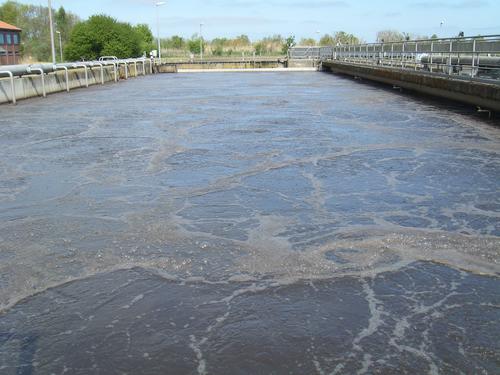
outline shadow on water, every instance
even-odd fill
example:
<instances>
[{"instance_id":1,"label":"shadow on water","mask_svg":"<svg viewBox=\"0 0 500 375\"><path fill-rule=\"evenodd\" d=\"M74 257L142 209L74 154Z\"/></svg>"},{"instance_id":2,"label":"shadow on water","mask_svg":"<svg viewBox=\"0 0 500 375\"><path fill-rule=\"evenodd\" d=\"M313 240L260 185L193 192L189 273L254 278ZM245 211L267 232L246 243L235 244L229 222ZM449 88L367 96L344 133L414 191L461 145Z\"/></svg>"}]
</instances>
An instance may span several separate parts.
<instances>
[{"instance_id":1,"label":"shadow on water","mask_svg":"<svg viewBox=\"0 0 500 375\"><path fill-rule=\"evenodd\" d=\"M355 78L346 74L327 72L323 73L333 75L341 79L369 86L389 93L397 93L403 98L407 98L412 101L431 106L456 113L462 116L465 116L473 120L481 120L485 123L495 127L500 127L500 113L492 111L490 112L482 112L472 105L467 104L463 104L453 100L435 96L422 94L408 89L400 88L394 88L387 84L360 78Z\"/></svg>"}]
</instances>

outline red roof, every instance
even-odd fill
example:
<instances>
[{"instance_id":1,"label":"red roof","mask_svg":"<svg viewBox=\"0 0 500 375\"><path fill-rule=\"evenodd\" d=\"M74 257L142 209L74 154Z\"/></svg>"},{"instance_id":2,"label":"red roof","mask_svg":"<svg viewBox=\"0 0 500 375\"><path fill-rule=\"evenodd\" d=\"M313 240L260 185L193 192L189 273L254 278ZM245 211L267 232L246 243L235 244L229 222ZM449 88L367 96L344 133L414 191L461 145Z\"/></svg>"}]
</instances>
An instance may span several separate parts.
<instances>
[{"instance_id":1,"label":"red roof","mask_svg":"<svg viewBox=\"0 0 500 375\"><path fill-rule=\"evenodd\" d=\"M9 24L2 21L0 21L0 29L5 30L18 31L22 31L21 29Z\"/></svg>"}]
</instances>

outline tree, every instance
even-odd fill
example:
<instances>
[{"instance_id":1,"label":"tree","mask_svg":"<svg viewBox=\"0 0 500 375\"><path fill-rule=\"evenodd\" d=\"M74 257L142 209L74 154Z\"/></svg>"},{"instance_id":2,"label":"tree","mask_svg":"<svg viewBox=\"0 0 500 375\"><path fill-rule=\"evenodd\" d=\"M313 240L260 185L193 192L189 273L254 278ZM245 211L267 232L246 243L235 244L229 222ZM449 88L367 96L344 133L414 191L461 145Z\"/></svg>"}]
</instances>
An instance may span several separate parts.
<instances>
[{"instance_id":1,"label":"tree","mask_svg":"<svg viewBox=\"0 0 500 375\"><path fill-rule=\"evenodd\" d=\"M352 34L342 31L340 31L335 33L334 38L335 45L339 44L344 45L352 45L359 44L362 42L359 38Z\"/></svg>"},{"instance_id":2,"label":"tree","mask_svg":"<svg viewBox=\"0 0 500 375\"><path fill-rule=\"evenodd\" d=\"M18 25L19 23L20 10L21 6L20 4L14 1L6 1L5 3L0 6L0 18L1 20L10 24Z\"/></svg>"},{"instance_id":3,"label":"tree","mask_svg":"<svg viewBox=\"0 0 500 375\"><path fill-rule=\"evenodd\" d=\"M66 49L66 56L68 60L93 60L104 55L112 55L121 58L135 57L141 54L141 48L144 42L143 37L137 30L128 23L119 22L113 18L105 15L94 15L86 21L76 25L71 34L69 43Z\"/></svg>"},{"instance_id":4,"label":"tree","mask_svg":"<svg viewBox=\"0 0 500 375\"><path fill-rule=\"evenodd\" d=\"M145 52L147 56L147 54L154 49L155 49L154 42L154 37L151 30L147 24L139 24L134 27L134 28L136 32L140 37L141 40L140 47L141 52Z\"/></svg>"},{"instance_id":5,"label":"tree","mask_svg":"<svg viewBox=\"0 0 500 375\"><path fill-rule=\"evenodd\" d=\"M286 38L283 44L282 51L283 54L288 54L289 50L296 45L295 38L295 36L288 36L290 37Z\"/></svg>"},{"instance_id":6,"label":"tree","mask_svg":"<svg viewBox=\"0 0 500 375\"><path fill-rule=\"evenodd\" d=\"M311 38L302 38L299 43L300 46L315 46L316 44L316 43L315 39Z\"/></svg>"},{"instance_id":7,"label":"tree","mask_svg":"<svg viewBox=\"0 0 500 375\"><path fill-rule=\"evenodd\" d=\"M221 56L224 54L226 46L228 45L228 39L224 38L216 38L211 41L210 45L212 52L213 56Z\"/></svg>"},{"instance_id":8,"label":"tree","mask_svg":"<svg viewBox=\"0 0 500 375\"><path fill-rule=\"evenodd\" d=\"M186 42L182 37L175 35L170 38L165 40L164 45L169 49L181 50L185 48L186 46Z\"/></svg>"},{"instance_id":9,"label":"tree","mask_svg":"<svg viewBox=\"0 0 500 375\"><path fill-rule=\"evenodd\" d=\"M187 44L189 52L190 52L193 54L200 54L201 49L201 45L202 41L201 39L198 35L194 35L188 42Z\"/></svg>"},{"instance_id":10,"label":"tree","mask_svg":"<svg viewBox=\"0 0 500 375\"><path fill-rule=\"evenodd\" d=\"M320 45L327 46L348 45L358 44L362 43L362 40L354 35L343 31L337 31L333 36L329 34L325 34L320 40Z\"/></svg>"},{"instance_id":11,"label":"tree","mask_svg":"<svg viewBox=\"0 0 500 375\"><path fill-rule=\"evenodd\" d=\"M400 42L405 40L405 34L395 30L382 30L377 33L377 42L381 43L382 42L388 43L393 42Z\"/></svg>"},{"instance_id":12,"label":"tree","mask_svg":"<svg viewBox=\"0 0 500 375\"><path fill-rule=\"evenodd\" d=\"M319 44L322 46L329 46L334 45L336 44L333 36L329 35L330 34L325 34L325 35L321 37Z\"/></svg>"},{"instance_id":13,"label":"tree","mask_svg":"<svg viewBox=\"0 0 500 375\"><path fill-rule=\"evenodd\" d=\"M0 19L8 23L18 26L23 30L21 38L21 45L24 58L37 61L48 61L50 58L50 38L48 16L48 7L22 4L14 1L5 1L0 7ZM75 15L66 11L61 7L57 11L53 11L56 29L61 32L63 46L67 40L72 29L81 20Z\"/></svg>"}]
</instances>

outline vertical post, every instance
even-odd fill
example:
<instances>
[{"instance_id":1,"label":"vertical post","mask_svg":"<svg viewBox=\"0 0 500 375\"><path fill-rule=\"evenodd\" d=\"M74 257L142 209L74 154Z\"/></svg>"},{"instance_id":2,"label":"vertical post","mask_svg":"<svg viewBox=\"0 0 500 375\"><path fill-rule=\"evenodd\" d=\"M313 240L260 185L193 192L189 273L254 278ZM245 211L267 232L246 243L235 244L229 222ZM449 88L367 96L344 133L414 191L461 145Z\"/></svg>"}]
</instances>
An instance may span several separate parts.
<instances>
[{"instance_id":1,"label":"vertical post","mask_svg":"<svg viewBox=\"0 0 500 375\"><path fill-rule=\"evenodd\" d=\"M404 42L403 41L402 50L402 68L405 68L406 67L405 56L405 47L406 43Z\"/></svg>"},{"instance_id":2,"label":"vertical post","mask_svg":"<svg viewBox=\"0 0 500 375\"><path fill-rule=\"evenodd\" d=\"M12 103L12 104L16 105L16 93L15 89L14 76L12 72L8 71L0 71L0 74L8 75L10 79L11 87L11 93L12 99L11 97Z\"/></svg>"},{"instance_id":3,"label":"vertical post","mask_svg":"<svg viewBox=\"0 0 500 375\"><path fill-rule=\"evenodd\" d=\"M160 28L160 22L159 11L159 7L165 4L165 1L155 2L156 9L157 21L157 34L158 50L158 54L160 65L161 63L161 57L162 59L161 52L161 47Z\"/></svg>"},{"instance_id":4,"label":"vertical post","mask_svg":"<svg viewBox=\"0 0 500 375\"><path fill-rule=\"evenodd\" d=\"M476 39L474 39L473 42L472 55L471 72L471 77L473 77L473 79L476 75L475 68L475 62L476 44Z\"/></svg>"},{"instance_id":5,"label":"vertical post","mask_svg":"<svg viewBox=\"0 0 500 375\"><path fill-rule=\"evenodd\" d=\"M417 71L418 59L418 42L415 42L415 71Z\"/></svg>"},{"instance_id":6,"label":"vertical post","mask_svg":"<svg viewBox=\"0 0 500 375\"><path fill-rule=\"evenodd\" d=\"M450 40L449 60L449 67L448 74L451 75L452 75L453 71L452 59L453 45L453 40Z\"/></svg>"},{"instance_id":7,"label":"vertical post","mask_svg":"<svg viewBox=\"0 0 500 375\"><path fill-rule=\"evenodd\" d=\"M391 68L393 65L393 61L394 49L394 45L395 44L391 43L391 63L390 61Z\"/></svg>"},{"instance_id":8,"label":"vertical post","mask_svg":"<svg viewBox=\"0 0 500 375\"><path fill-rule=\"evenodd\" d=\"M202 64L203 60L203 43L202 28L204 24L202 23L200 23L200 61Z\"/></svg>"},{"instance_id":9,"label":"vertical post","mask_svg":"<svg viewBox=\"0 0 500 375\"><path fill-rule=\"evenodd\" d=\"M61 33L60 31L56 31L57 35L58 33L60 48L60 62L63 63L63 53L62 38Z\"/></svg>"},{"instance_id":10,"label":"vertical post","mask_svg":"<svg viewBox=\"0 0 500 375\"><path fill-rule=\"evenodd\" d=\"M433 63L434 47L434 43L432 40L431 44L431 48L430 61L430 71L432 74L433 70Z\"/></svg>"},{"instance_id":11,"label":"vertical post","mask_svg":"<svg viewBox=\"0 0 500 375\"><path fill-rule=\"evenodd\" d=\"M51 0L48 0L49 23L50 33L51 48L52 56L52 60L53 64L56 64L56 53L55 49L54 32L52 13Z\"/></svg>"}]
</instances>

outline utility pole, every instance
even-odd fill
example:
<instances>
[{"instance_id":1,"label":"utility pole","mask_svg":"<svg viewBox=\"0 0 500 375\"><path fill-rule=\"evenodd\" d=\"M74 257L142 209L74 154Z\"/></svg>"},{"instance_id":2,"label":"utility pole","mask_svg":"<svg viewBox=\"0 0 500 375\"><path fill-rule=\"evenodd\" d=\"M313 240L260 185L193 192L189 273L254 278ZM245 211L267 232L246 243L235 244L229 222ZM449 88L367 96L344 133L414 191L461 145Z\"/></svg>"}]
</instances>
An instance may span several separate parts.
<instances>
[{"instance_id":1,"label":"utility pole","mask_svg":"<svg viewBox=\"0 0 500 375\"><path fill-rule=\"evenodd\" d=\"M56 54L54 36L54 31L52 15L52 11L51 0L48 0L49 24L50 22L50 32L51 44L52 60L53 64L56 64Z\"/></svg>"},{"instance_id":2,"label":"utility pole","mask_svg":"<svg viewBox=\"0 0 500 375\"><path fill-rule=\"evenodd\" d=\"M58 33L60 48L60 61L62 64L63 60L63 54L62 37L61 32L56 30L57 35Z\"/></svg>"},{"instance_id":3,"label":"utility pole","mask_svg":"<svg viewBox=\"0 0 500 375\"><path fill-rule=\"evenodd\" d=\"M205 23L200 23L200 61L203 62L203 43L202 28L204 24Z\"/></svg>"},{"instance_id":4,"label":"utility pole","mask_svg":"<svg viewBox=\"0 0 500 375\"><path fill-rule=\"evenodd\" d=\"M160 24L159 7L165 4L165 1L155 2L157 17L157 31L158 51L158 55L160 63L161 65L161 57L162 59L161 52L161 48L160 29Z\"/></svg>"}]
</instances>

